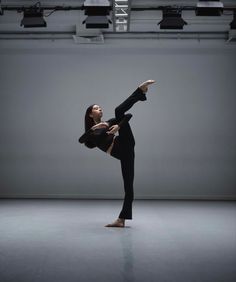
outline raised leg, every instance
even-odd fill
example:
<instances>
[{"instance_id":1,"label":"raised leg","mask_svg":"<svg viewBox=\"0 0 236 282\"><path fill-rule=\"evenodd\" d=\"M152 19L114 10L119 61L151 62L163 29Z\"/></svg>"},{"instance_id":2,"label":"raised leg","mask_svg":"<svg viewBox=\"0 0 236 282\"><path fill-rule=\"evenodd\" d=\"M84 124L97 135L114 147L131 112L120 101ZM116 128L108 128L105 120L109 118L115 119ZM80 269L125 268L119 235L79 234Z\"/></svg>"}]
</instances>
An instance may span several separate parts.
<instances>
[{"instance_id":1,"label":"raised leg","mask_svg":"<svg viewBox=\"0 0 236 282\"><path fill-rule=\"evenodd\" d=\"M118 106L115 109L115 116L117 120L122 119L124 115L124 113L130 109L135 103L139 101L143 101L147 99L145 93L139 88L137 88L127 99Z\"/></svg>"}]
</instances>

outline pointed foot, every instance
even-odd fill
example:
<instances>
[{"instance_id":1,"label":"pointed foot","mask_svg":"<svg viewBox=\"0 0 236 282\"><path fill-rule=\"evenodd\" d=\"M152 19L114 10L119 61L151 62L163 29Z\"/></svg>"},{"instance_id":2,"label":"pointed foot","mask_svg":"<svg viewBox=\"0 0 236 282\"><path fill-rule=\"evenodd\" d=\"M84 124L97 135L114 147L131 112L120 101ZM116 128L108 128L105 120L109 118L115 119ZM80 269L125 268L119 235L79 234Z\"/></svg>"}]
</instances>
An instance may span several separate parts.
<instances>
[{"instance_id":1,"label":"pointed foot","mask_svg":"<svg viewBox=\"0 0 236 282\"><path fill-rule=\"evenodd\" d=\"M155 80L148 80L144 82L139 85L139 87L145 94L148 90L148 86L151 84L155 83Z\"/></svg>"}]
</instances>

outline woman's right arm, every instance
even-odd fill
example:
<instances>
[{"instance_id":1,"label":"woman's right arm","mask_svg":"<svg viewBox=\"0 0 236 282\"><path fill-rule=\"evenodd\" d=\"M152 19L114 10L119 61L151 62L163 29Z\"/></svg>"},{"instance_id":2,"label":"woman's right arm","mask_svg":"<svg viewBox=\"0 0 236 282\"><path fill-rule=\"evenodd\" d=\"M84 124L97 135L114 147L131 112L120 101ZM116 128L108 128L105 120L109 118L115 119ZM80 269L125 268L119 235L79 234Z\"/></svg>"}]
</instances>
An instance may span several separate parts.
<instances>
[{"instance_id":1,"label":"woman's right arm","mask_svg":"<svg viewBox=\"0 0 236 282\"><path fill-rule=\"evenodd\" d=\"M78 139L79 143L81 143L81 144L86 142L90 136L93 131L94 130L90 129L86 132Z\"/></svg>"},{"instance_id":2,"label":"woman's right arm","mask_svg":"<svg viewBox=\"0 0 236 282\"><path fill-rule=\"evenodd\" d=\"M106 122L101 122L97 124L96 124L92 127L90 128L93 130L101 128L104 128L110 125Z\"/></svg>"}]
</instances>

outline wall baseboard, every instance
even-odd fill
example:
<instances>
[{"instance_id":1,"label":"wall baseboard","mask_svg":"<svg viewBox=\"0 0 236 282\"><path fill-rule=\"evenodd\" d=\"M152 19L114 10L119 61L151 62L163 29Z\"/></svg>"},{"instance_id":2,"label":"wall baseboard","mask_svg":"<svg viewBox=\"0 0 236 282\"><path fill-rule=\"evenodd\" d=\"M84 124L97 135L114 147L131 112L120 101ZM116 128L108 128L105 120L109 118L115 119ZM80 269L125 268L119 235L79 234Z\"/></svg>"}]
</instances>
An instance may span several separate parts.
<instances>
[{"instance_id":1,"label":"wall baseboard","mask_svg":"<svg viewBox=\"0 0 236 282\"><path fill-rule=\"evenodd\" d=\"M2 194L4 195L0 195L0 199L86 199L91 200L95 199L102 200L106 199L109 200L118 199L123 200L124 195L116 194L118 195L111 194L113 195L105 194L13 194L15 195L7 194ZM236 199L236 195L145 195L137 194L136 196L135 194L135 199L140 200L230 200L235 201Z\"/></svg>"}]
</instances>

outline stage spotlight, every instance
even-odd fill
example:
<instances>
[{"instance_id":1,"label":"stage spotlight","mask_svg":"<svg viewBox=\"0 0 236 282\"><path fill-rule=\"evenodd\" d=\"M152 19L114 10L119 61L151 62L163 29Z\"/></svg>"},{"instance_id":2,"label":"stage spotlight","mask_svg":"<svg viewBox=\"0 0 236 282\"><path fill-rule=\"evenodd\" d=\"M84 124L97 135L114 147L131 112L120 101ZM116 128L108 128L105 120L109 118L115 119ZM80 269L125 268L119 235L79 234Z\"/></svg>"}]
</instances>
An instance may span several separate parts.
<instances>
[{"instance_id":1,"label":"stage spotlight","mask_svg":"<svg viewBox=\"0 0 236 282\"><path fill-rule=\"evenodd\" d=\"M111 6L108 0L86 0L84 3L84 8L85 12L84 14L88 17L83 21L83 25L84 23L86 24L86 28L109 28L109 23L113 23L106 17L110 14Z\"/></svg>"},{"instance_id":2,"label":"stage spotlight","mask_svg":"<svg viewBox=\"0 0 236 282\"><path fill-rule=\"evenodd\" d=\"M109 23L113 23L105 16L89 16L83 21L83 25L84 23L86 24L86 28L109 28Z\"/></svg>"},{"instance_id":3,"label":"stage spotlight","mask_svg":"<svg viewBox=\"0 0 236 282\"><path fill-rule=\"evenodd\" d=\"M0 15L3 15L4 14L2 8L1 4L1 0L0 1Z\"/></svg>"},{"instance_id":4,"label":"stage spotlight","mask_svg":"<svg viewBox=\"0 0 236 282\"><path fill-rule=\"evenodd\" d=\"M236 11L234 11L234 16L233 20L230 24L231 29L236 29Z\"/></svg>"},{"instance_id":5,"label":"stage spotlight","mask_svg":"<svg viewBox=\"0 0 236 282\"><path fill-rule=\"evenodd\" d=\"M164 10L163 11L163 19L157 24L160 25L160 29L183 29L183 26L188 24L184 21L181 16L181 11L177 9L166 9Z\"/></svg>"},{"instance_id":6,"label":"stage spotlight","mask_svg":"<svg viewBox=\"0 0 236 282\"><path fill-rule=\"evenodd\" d=\"M199 0L198 4L197 2L197 7L195 11L197 17L198 16L219 16L222 14L224 5L223 4L222 2L218 0L219 1L211 0L209 1Z\"/></svg>"},{"instance_id":7,"label":"stage spotlight","mask_svg":"<svg viewBox=\"0 0 236 282\"><path fill-rule=\"evenodd\" d=\"M94 16L102 16L109 15L111 8L111 6L108 0L86 0L84 3L84 5L85 15Z\"/></svg>"},{"instance_id":8,"label":"stage spotlight","mask_svg":"<svg viewBox=\"0 0 236 282\"><path fill-rule=\"evenodd\" d=\"M30 7L32 8L25 9L24 12L24 16L21 22L21 26L24 26L25 28L36 27L45 27L47 26L46 22L43 17L43 10L37 7Z\"/></svg>"}]
</instances>

